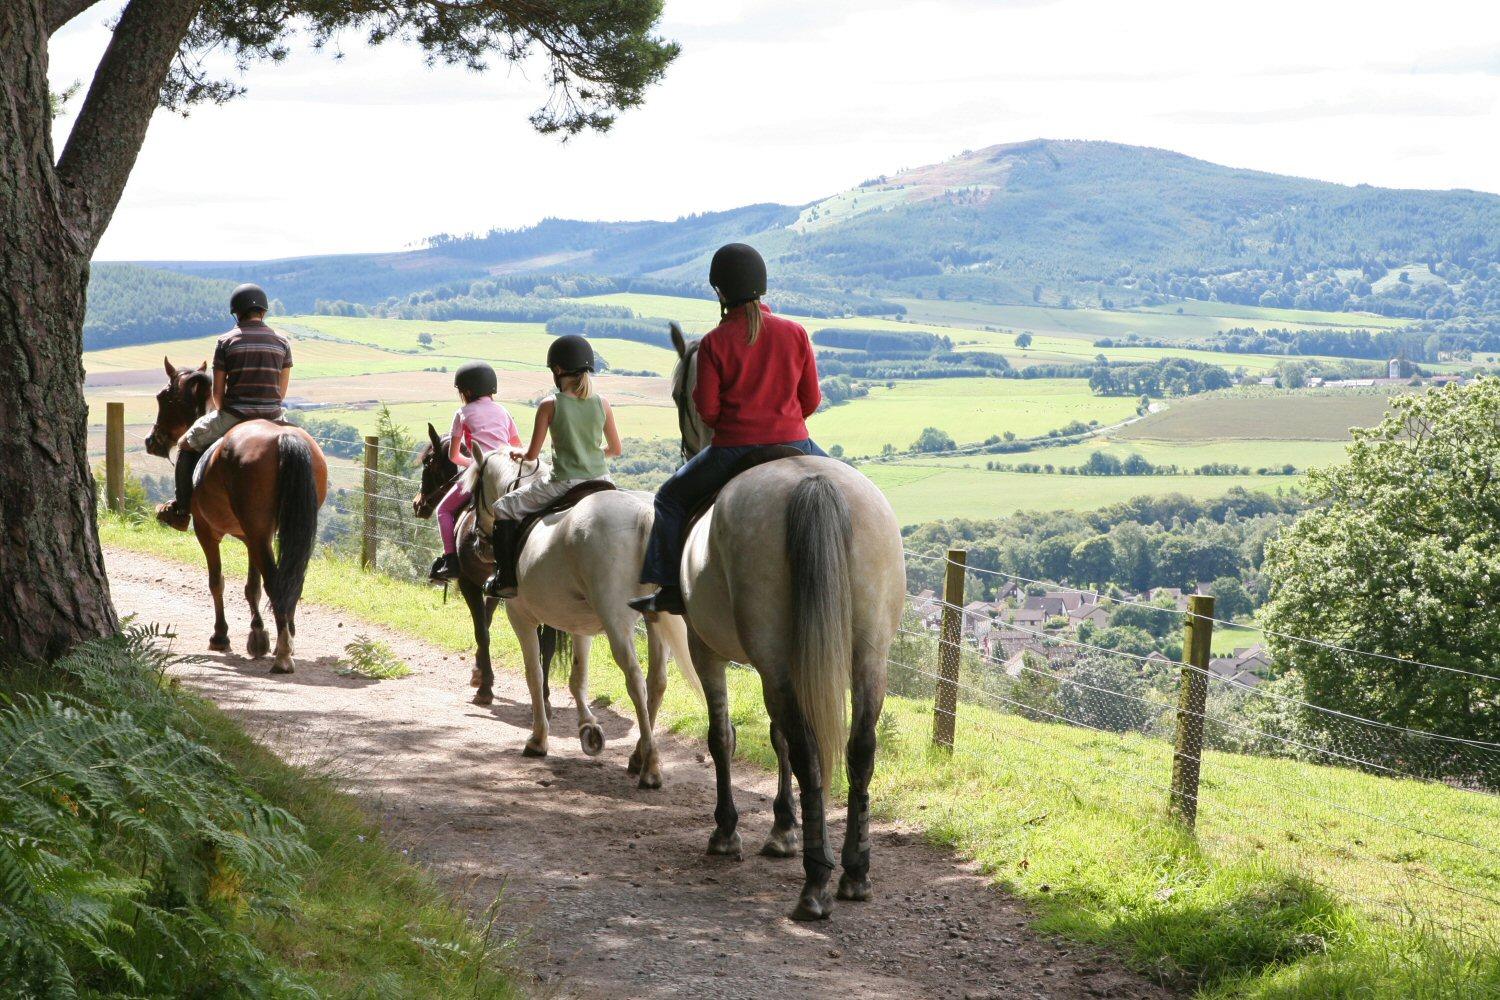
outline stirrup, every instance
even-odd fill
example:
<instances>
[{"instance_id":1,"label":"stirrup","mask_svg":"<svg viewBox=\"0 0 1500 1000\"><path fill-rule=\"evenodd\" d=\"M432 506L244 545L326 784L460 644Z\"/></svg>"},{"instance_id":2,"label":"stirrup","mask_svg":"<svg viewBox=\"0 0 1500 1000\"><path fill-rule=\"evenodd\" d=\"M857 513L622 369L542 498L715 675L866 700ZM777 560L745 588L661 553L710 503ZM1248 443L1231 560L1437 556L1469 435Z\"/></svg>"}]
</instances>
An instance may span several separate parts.
<instances>
[{"instance_id":1,"label":"stirrup","mask_svg":"<svg viewBox=\"0 0 1500 1000\"><path fill-rule=\"evenodd\" d=\"M159 504L156 510L156 519L162 524L180 531L187 531L191 523L191 515L190 510L183 510L175 500Z\"/></svg>"}]
</instances>

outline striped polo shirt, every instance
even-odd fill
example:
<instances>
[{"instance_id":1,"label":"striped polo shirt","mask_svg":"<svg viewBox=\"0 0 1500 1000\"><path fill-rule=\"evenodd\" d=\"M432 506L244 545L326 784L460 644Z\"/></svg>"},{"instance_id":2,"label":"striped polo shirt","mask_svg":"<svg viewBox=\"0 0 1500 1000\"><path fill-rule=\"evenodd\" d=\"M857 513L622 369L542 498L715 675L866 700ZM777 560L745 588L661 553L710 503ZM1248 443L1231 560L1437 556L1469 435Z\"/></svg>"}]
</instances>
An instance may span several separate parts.
<instances>
[{"instance_id":1,"label":"striped polo shirt","mask_svg":"<svg viewBox=\"0 0 1500 1000\"><path fill-rule=\"evenodd\" d=\"M243 418L278 418L283 408L279 382L281 372L292 366L291 346L287 338L260 321L243 321L233 330L219 337L215 350L213 368L226 373L223 408Z\"/></svg>"}]
</instances>

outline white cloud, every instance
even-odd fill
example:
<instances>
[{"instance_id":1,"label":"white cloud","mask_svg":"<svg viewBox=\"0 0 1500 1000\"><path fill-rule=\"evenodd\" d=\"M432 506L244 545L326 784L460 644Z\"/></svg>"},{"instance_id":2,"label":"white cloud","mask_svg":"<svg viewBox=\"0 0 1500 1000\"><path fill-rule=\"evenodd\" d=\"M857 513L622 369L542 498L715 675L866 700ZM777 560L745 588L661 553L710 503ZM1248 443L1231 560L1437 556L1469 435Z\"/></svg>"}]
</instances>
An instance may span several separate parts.
<instances>
[{"instance_id":1,"label":"white cloud","mask_svg":"<svg viewBox=\"0 0 1500 1000\"><path fill-rule=\"evenodd\" d=\"M344 60L299 51L283 65L253 68L247 98L182 119L160 113L100 253L107 258L231 258L399 248L428 234L524 225L548 215L588 218L662 218L762 201L808 202L880 173L940 160L966 148L1037 137L1104 139L1173 149L1222 163L1352 183L1500 190L1500 72L1500 7L1485 0L1431 0L1418 16L1386 17L1366 4L1269 0L1253 7L1158 2L1124 5L1104 0L892 0L815 4L792 0L668 0L664 33L683 42L685 52L641 108L624 115L612 133L562 143L532 134L525 117L545 97L537 74L504 68L480 77L448 66L428 70L413 49L347 47ZM107 39L105 3L54 38L51 54L54 85L87 80Z\"/></svg>"}]
</instances>

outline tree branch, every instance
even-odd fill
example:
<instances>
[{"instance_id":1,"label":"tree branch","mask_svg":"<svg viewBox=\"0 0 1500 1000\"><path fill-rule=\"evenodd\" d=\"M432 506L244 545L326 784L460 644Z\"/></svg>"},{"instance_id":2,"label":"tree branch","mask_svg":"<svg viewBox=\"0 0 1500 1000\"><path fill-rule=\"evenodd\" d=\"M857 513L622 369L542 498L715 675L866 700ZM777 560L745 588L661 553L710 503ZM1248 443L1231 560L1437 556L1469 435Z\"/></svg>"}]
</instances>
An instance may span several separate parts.
<instances>
[{"instance_id":1,"label":"tree branch","mask_svg":"<svg viewBox=\"0 0 1500 1000\"><path fill-rule=\"evenodd\" d=\"M99 0L45 0L45 21L49 36L54 33L86 10L96 4Z\"/></svg>"},{"instance_id":2,"label":"tree branch","mask_svg":"<svg viewBox=\"0 0 1500 1000\"><path fill-rule=\"evenodd\" d=\"M65 188L67 222L76 238L90 254L110 220L139 153L173 59L201 5L201 0L131 0L118 21L57 167Z\"/></svg>"}]
</instances>

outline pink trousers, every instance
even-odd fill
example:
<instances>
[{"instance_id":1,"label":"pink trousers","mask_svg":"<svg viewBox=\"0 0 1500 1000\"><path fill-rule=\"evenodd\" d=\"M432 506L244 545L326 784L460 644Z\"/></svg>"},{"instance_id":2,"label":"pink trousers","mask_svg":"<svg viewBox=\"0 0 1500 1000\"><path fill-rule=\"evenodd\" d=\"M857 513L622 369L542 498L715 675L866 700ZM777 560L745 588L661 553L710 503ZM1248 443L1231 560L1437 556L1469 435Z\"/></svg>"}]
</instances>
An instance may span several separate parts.
<instances>
[{"instance_id":1,"label":"pink trousers","mask_svg":"<svg viewBox=\"0 0 1500 1000\"><path fill-rule=\"evenodd\" d=\"M437 507L436 514L445 554L454 554L456 550L456 520L458 513L470 498L470 493L459 484L452 487Z\"/></svg>"}]
</instances>

